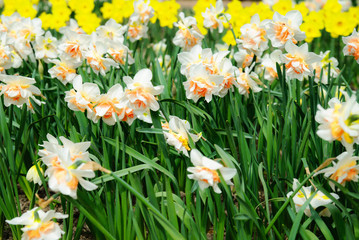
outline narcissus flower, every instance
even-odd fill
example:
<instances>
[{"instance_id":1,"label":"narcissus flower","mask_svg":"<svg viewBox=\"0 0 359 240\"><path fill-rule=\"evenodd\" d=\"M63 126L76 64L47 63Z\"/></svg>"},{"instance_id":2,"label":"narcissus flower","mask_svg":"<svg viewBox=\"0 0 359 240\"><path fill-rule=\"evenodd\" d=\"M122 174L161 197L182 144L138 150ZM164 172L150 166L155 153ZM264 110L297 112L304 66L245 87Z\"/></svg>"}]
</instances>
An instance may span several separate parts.
<instances>
[{"instance_id":1,"label":"narcissus flower","mask_svg":"<svg viewBox=\"0 0 359 240\"><path fill-rule=\"evenodd\" d=\"M350 56L354 56L354 57L358 64L359 62L359 33L354 29L351 35L347 37L343 37L343 41L346 45L343 50L344 55Z\"/></svg>"},{"instance_id":2,"label":"narcissus flower","mask_svg":"<svg viewBox=\"0 0 359 240\"><path fill-rule=\"evenodd\" d=\"M64 145L60 145L55 137L49 134L47 135L48 141L45 141L43 145L44 149L39 151L39 155L43 157L41 159L48 167L44 175L49 177L49 187L52 191L59 192L65 195L67 195L75 199L77 198L77 191L79 183L86 191L91 191L97 188L98 186L84 179L85 178L93 178L95 175L93 170L86 168L86 163L90 162L88 150L90 142L73 143L73 142L61 136L60 139Z\"/></svg>"},{"instance_id":3,"label":"narcissus flower","mask_svg":"<svg viewBox=\"0 0 359 240\"><path fill-rule=\"evenodd\" d=\"M151 83L152 78L152 74L151 70L147 69L143 69L137 72L133 79L127 75L123 79L127 86L127 89L125 90L127 98L129 101L129 107L133 109L138 113L142 113L150 109L153 111L157 111L159 109L159 105L155 96L161 94L164 88L162 85L158 86L153 86L152 81Z\"/></svg>"},{"instance_id":4,"label":"narcissus flower","mask_svg":"<svg viewBox=\"0 0 359 240\"><path fill-rule=\"evenodd\" d=\"M266 33L265 26L269 20L266 20L261 23L260 20L258 13L251 17L251 22L248 24L243 25L240 30L241 31L241 35L239 39L237 41L243 48L248 50L254 53L258 56L261 56L264 50L268 49L268 40L266 36Z\"/></svg>"},{"instance_id":5,"label":"narcissus flower","mask_svg":"<svg viewBox=\"0 0 359 240\"><path fill-rule=\"evenodd\" d=\"M41 167L39 163L37 163L31 167L28 171L26 175L26 179L30 182L34 182L34 184L39 184L41 187L42 183L39 173L37 169L37 167L42 175L43 173L43 169Z\"/></svg>"},{"instance_id":6,"label":"narcissus flower","mask_svg":"<svg viewBox=\"0 0 359 240\"><path fill-rule=\"evenodd\" d=\"M330 198L320 191L316 191L311 187L302 187L300 191L297 192L293 198L293 201L295 205L296 211L298 212L299 210L306 201L314 194L314 196L307 207L304 211L304 212L309 218L311 215L309 204L314 210L317 208L328 204L332 202ZM300 184L298 180L294 178L293 185L293 189L294 191L298 188ZM330 195L336 199L340 199L338 195L334 193L330 193L332 194ZM322 215L328 216L328 211L324 211L319 214ZM292 195L293 191L292 191L287 194L287 198L288 198Z\"/></svg>"},{"instance_id":7,"label":"narcissus flower","mask_svg":"<svg viewBox=\"0 0 359 240\"><path fill-rule=\"evenodd\" d=\"M318 83L319 81L323 84L328 84L328 80L330 76L330 78L335 78L339 75L340 71L338 68L338 63L337 59L333 57L329 57L330 53L330 51L326 51L325 53L321 52L319 56L323 59L322 60L314 63L313 67L315 71L315 77L314 81ZM329 70L329 64L330 66L330 73Z\"/></svg>"},{"instance_id":8,"label":"narcissus flower","mask_svg":"<svg viewBox=\"0 0 359 240\"><path fill-rule=\"evenodd\" d=\"M318 110L314 119L320 124L317 132L318 136L327 141L331 142L335 140L341 141L343 145L347 147L352 146L354 142L359 144L359 105L356 101L355 95L350 97L346 92L342 92L345 97L345 102L341 102L338 98L333 98L328 102L329 108L325 110L322 106L318 105Z\"/></svg>"},{"instance_id":9,"label":"narcissus flower","mask_svg":"<svg viewBox=\"0 0 359 240\"><path fill-rule=\"evenodd\" d=\"M81 75L79 75L74 79L73 84L73 89L70 90L65 92L66 96L65 95L65 100L68 104L68 106L71 110L76 111L80 111L84 112L87 108L88 109L92 108L95 102L97 102L97 101L100 96L100 91L99 86L93 83L82 83L82 79Z\"/></svg>"},{"instance_id":10,"label":"narcissus flower","mask_svg":"<svg viewBox=\"0 0 359 240\"><path fill-rule=\"evenodd\" d=\"M191 138L194 143L198 141L201 137L201 133L199 134L194 134L189 132L191 127L190 126L189 122L187 120L183 120L175 116L170 116L170 119L168 123L167 122L162 124L162 128L165 130L168 130L168 132L164 132L164 135L168 144L175 147L175 149L179 152L181 152L188 157L188 152L192 149L190 149L188 141L189 137L191 137Z\"/></svg>"},{"instance_id":11,"label":"narcissus flower","mask_svg":"<svg viewBox=\"0 0 359 240\"><path fill-rule=\"evenodd\" d=\"M290 41L296 44L299 40L300 41L304 40L306 36L305 33L300 30L300 26L302 23L302 16L300 12L295 10L289 12L284 16L275 11L273 16L273 20L267 24L267 35L270 40L273 47L280 47L280 48L284 47L287 42Z\"/></svg>"},{"instance_id":12,"label":"narcissus flower","mask_svg":"<svg viewBox=\"0 0 359 240\"><path fill-rule=\"evenodd\" d=\"M179 29L176 33L175 38L174 36L173 43L177 46L182 47L184 51L187 51L197 45L201 45L202 40L204 37L199 30L197 26L197 23L195 18L190 16L186 18L183 12L179 13L180 20L178 23L174 23L174 26L178 27Z\"/></svg>"},{"instance_id":13,"label":"narcissus flower","mask_svg":"<svg viewBox=\"0 0 359 240\"><path fill-rule=\"evenodd\" d=\"M219 86L223 81L223 76L213 75L208 74L205 67L202 65L194 65L190 70L188 78L187 76L187 81L183 83L186 93L186 98L194 100L192 101L197 102L200 98L204 97L207 102L211 101L214 94L218 94Z\"/></svg>"},{"instance_id":14,"label":"narcissus flower","mask_svg":"<svg viewBox=\"0 0 359 240\"><path fill-rule=\"evenodd\" d=\"M246 67L244 70L244 72L240 72L238 76L237 75L238 89L239 93L243 95L248 96L250 91L250 88L255 94L255 92L259 92L263 89L258 86L259 79L258 75L254 72L253 71L251 72L252 67L250 68Z\"/></svg>"},{"instance_id":15,"label":"narcissus flower","mask_svg":"<svg viewBox=\"0 0 359 240\"><path fill-rule=\"evenodd\" d=\"M313 63L320 61L322 58L316 54L308 51L308 44L306 43L300 46L301 47L296 46L293 42L290 41L286 43L285 48L288 53L282 55L282 60L285 64L287 76L288 80L293 79L297 79L301 81L305 78L303 77L313 76Z\"/></svg>"},{"instance_id":16,"label":"narcissus flower","mask_svg":"<svg viewBox=\"0 0 359 240\"><path fill-rule=\"evenodd\" d=\"M54 210L50 210L46 213L38 207L28 211L19 217L14 218L10 220L6 220L7 223L13 225L26 225L21 229L23 232L21 239L26 240L43 240L47 239L56 240L60 239L62 234L64 233L57 222L52 221L53 218L59 219L63 219L68 217L68 215L55 212Z\"/></svg>"},{"instance_id":17,"label":"narcissus flower","mask_svg":"<svg viewBox=\"0 0 359 240\"><path fill-rule=\"evenodd\" d=\"M204 19L203 23L204 27L212 29L218 29L219 33L222 33L224 28L223 24L230 20L231 16L227 13L224 13L224 8L222 0L218 0L216 3L216 7L213 7L212 3L209 9L207 8L205 12L201 14L204 18Z\"/></svg>"},{"instance_id":18,"label":"narcissus flower","mask_svg":"<svg viewBox=\"0 0 359 240\"><path fill-rule=\"evenodd\" d=\"M217 184L221 182L220 178L219 171L222 176L225 183L229 185L233 185L230 179L234 177L237 172L236 169L224 167L223 165L206 157L203 156L197 149L193 149L190 154L191 161L195 167L190 167L187 169L191 174L188 175L189 178L198 181L199 186L201 190L208 188L209 186L213 187L214 191L217 193L221 193L221 191Z\"/></svg>"},{"instance_id":19,"label":"narcissus flower","mask_svg":"<svg viewBox=\"0 0 359 240\"><path fill-rule=\"evenodd\" d=\"M1 89L0 96L4 94L4 103L6 107L13 105L20 107L25 103L31 111L33 108L31 104L30 97L36 104L41 105L42 102L35 98L34 96L40 96L41 94L40 90L32 84L36 83L35 79L21 76L0 74L0 80L6 84L0 84L0 91Z\"/></svg>"},{"instance_id":20,"label":"narcissus flower","mask_svg":"<svg viewBox=\"0 0 359 240\"><path fill-rule=\"evenodd\" d=\"M338 161L335 163L334 161L332 167L328 167L317 172L315 175L324 173L324 177L329 177L333 180L344 186L345 186L345 183L351 181L358 182L359 176L358 177L359 171L359 165L357 164L357 160L359 160L359 157L355 156L353 156L353 149L349 149L348 151L343 153L338 156L337 157ZM335 190L335 185L331 182L329 182L329 185L333 188L331 189Z\"/></svg>"},{"instance_id":21,"label":"narcissus flower","mask_svg":"<svg viewBox=\"0 0 359 240\"><path fill-rule=\"evenodd\" d=\"M75 78L76 78L77 74L76 75L76 70L81 64L81 62L76 61L71 58L65 55L61 56L60 55L60 60L58 59L49 60L56 65L54 66L48 70L52 78L56 78L62 82L65 86L68 83L72 83Z\"/></svg>"},{"instance_id":22,"label":"narcissus flower","mask_svg":"<svg viewBox=\"0 0 359 240\"><path fill-rule=\"evenodd\" d=\"M271 82L275 80L278 76L276 65L277 63L280 64L281 64L281 59L282 51L278 49L276 50L274 50L270 55L268 54L264 55L261 62L261 67L263 68L264 72L264 79L265 79Z\"/></svg>"}]
</instances>

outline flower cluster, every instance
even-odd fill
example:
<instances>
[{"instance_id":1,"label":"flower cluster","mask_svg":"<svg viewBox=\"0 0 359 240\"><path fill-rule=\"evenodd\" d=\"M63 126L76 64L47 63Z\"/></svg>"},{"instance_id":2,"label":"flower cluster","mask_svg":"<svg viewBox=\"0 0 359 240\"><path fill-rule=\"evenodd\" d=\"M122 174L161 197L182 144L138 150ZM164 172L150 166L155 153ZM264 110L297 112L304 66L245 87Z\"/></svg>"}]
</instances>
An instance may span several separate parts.
<instances>
[{"instance_id":1,"label":"flower cluster","mask_svg":"<svg viewBox=\"0 0 359 240\"><path fill-rule=\"evenodd\" d=\"M246 69L244 73L240 73L239 69L232 65L231 61L226 57L229 53L229 51L220 51L213 54L211 49L203 49L199 46L195 46L188 52L183 52L178 54L178 59L181 64L181 73L187 77L187 81L183 83L186 93L187 98L196 102L203 96L208 103L212 100L213 95L224 97L230 90L234 92L234 86L238 88L238 91L246 96L251 88L255 93L262 89L257 86L258 76L253 72L249 74L249 69Z\"/></svg>"},{"instance_id":2,"label":"flower cluster","mask_svg":"<svg viewBox=\"0 0 359 240\"><path fill-rule=\"evenodd\" d=\"M116 84L109 89L106 94L100 94L100 90L97 84L91 83L82 83L82 78L79 76L74 80L73 89L66 92L65 100L68 104L69 108L74 111L87 111L87 117L96 123L101 119L108 125L113 125L119 121L124 121L131 125L133 121L137 118L146 122L151 123L152 121L150 114L150 110L155 111L159 110L159 105L155 96L161 94L163 90L164 86L153 86L151 81L152 77L152 72L148 69L142 69L135 75L134 79L128 76L124 77L124 81L127 87L124 90L121 84Z\"/></svg>"}]
</instances>

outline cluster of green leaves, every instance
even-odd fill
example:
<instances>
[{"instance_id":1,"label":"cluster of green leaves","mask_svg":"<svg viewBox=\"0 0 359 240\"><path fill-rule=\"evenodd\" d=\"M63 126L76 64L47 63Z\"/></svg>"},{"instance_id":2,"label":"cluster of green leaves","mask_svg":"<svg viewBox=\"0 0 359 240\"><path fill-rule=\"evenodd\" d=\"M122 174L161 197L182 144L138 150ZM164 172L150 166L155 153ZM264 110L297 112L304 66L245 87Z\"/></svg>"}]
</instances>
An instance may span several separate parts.
<instances>
[{"instance_id":1,"label":"cluster of green leaves","mask_svg":"<svg viewBox=\"0 0 359 240\"><path fill-rule=\"evenodd\" d=\"M186 99L183 83L187 79L180 74L177 53L181 50L170 44L175 30L167 30L164 36L156 36L131 44L136 64L111 70L106 77L95 75L85 64L78 69L84 81L97 83L104 92L116 83L124 84L122 78L127 75L134 76L139 69L152 67L154 85L164 85L165 89L159 100L161 113L167 118L172 115L188 120L195 131L203 133L203 138L195 145L190 141L191 148L197 148L207 157L220 160L223 164L237 170L233 188L221 183L222 195L215 194L211 188L200 191L196 182L187 178L187 168L192 166L190 159L166 144L161 127L161 118L159 112L151 112L153 126L137 120L130 126L122 122L110 127L102 122L95 124L86 118L85 113L71 111L64 100L64 92L72 88L50 77L47 71L50 66L42 62L24 64L17 72L21 75L34 77L46 100L46 105L35 105L35 114L13 106L6 108L0 102L0 196L0 230L4 235L5 220L21 215L20 193L24 193L30 202L29 210L34 206L36 192L48 198L53 194L46 185L40 186L27 182L25 176L27 171L39 158L37 153L48 133L58 137L64 136L75 142L91 141L90 153L92 159L114 173L108 174L99 173L92 181L100 186L96 191L88 192L79 187L77 200L61 195L50 207L59 206L70 217L63 221L64 239L79 239L86 223L94 239L207 239L210 235L214 239L295 239L299 238L308 239L355 239L359 238L358 204L359 194L357 183L349 183L339 194L341 199L335 200L329 193L328 180L320 176L312 180L318 189L328 195L336 205L326 205L332 214L330 218L321 217L316 210L311 209L312 215L309 219L303 213L309 201L296 213L294 204L285 196L291 189L293 178L301 179L301 186L308 185L313 174L307 175L305 168L316 169L325 159L339 155L344 149L339 142L330 143L323 141L316 135L317 125L314 119L318 103L326 107L329 99L339 94L339 86L349 86L356 83L351 70L345 71L337 79L330 79L327 86L314 83L313 78L300 82L295 80L286 81L282 66L278 66L279 76L272 84L263 79L263 90L257 94L250 93L248 99L235 91L222 98L216 97L209 103L201 100L196 103ZM164 54L171 54L171 70L165 74L149 44L158 41L161 37L167 39L168 48ZM10 226L14 239L21 239L21 226ZM157 32L158 25L151 25L151 33ZM214 42L207 41L207 46L214 48ZM317 42L311 46L318 50Z\"/></svg>"}]
</instances>

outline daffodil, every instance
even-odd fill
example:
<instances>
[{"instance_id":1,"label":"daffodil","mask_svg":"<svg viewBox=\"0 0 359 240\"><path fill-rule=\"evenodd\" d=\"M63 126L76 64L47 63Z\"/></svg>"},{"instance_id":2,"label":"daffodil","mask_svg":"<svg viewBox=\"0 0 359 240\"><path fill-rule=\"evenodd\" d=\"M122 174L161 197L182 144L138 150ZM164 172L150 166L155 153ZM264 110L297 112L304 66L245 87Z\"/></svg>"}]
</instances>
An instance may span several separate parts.
<instances>
[{"instance_id":1,"label":"daffodil","mask_svg":"<svg viewBox=\"0 0 359 240\"><path fill-rule=\"evenodd\" d=\"M309 217L311 216L311 212L309 206L310 205L314 210L321 206L323 206L332 203L332 200L327 196L319 190L315 191L311 186L309 187L303 187L297 192L293 198L293 201L295 205L296 211L298 212L304 203L314 194L314 196L311 200L309 204L304 211L305 215ZM292 191L287 194L287 198L289 198L295 190L299 187L300 183L297 179L294 179L293 184L293 191ZM340 199L338 195L334 193L330 193L331 196L336 199ZM320 215L324 215L328 216L326 211L320 213Z\"/></svg>"},{"instance_id":2,"label":"daffodil","mask_svg":"<svg viewBox=\"0 0 359 240\"><path fill-rule=\"evenodd\" d=\"M321 60L322 58L316 54L308 51L308 44L306 43L299 47L295 45L292 41L288 41L285 46L287 53L282 55L282 62L285 63L287 78L290 79L297 79L301 81L306 77L313 76L313 64Z\"/></svg>"},{"instance_id":3,"label":"daffodil","mask_svg":"<svg viewBox=\"0 0 359 240\"><path fill-rule=\"evenodd\" d=\"M353 56L355 60L359 63L359 33L354 29L351 35L347 37L343 37L343 41L345 45L346 44L343 50L344 55L351 56Z\"/></svg>"},{"instance_id":4,"label":"daffodil","mask_svg":"<svg viewBox=\"0 0 359 240\"><path fill-rule=\"evenodd\" d=\"M30 99L32 99L36 104L40 105L44 103L34 97L41 95L40 89L33 85L36 83L35 79L21 76L0 74L0 79L4 84L0 84L0 91L1 89L0 96L4 94L4 103L6 107L13 105L20 107L24 104L26 104L29 110L33 109Z\"/></svg>"},{"instance_id":5,"label":"daffodil","mask_svg":"<svg viewBox=\"0 0 359 240\"><path fill-rule=\"evenodd\" d=\"M265 51L268 47L268 40L266 36L266 33L265 26L269 20L266 20L261 23L260 19L258 14L253 15L249 24L246 24L241 27L241 35L239 39L237 41L240 45L243 48L249 50L249 51L254 53L258 56L261 56L264 50Z\"/></svg>"},{"instance_id":6,"label":"daffodil","mask_svg":"<svg viewBox=\"0 0 359 240\"><path fill-rule=\"evenodd\" d=\"M275 12L273 16L273 20L266 24L267 29L267 36L271 41L272 46L275 47L283 48L288 41L290 41L296 44L297 42L305 39L305 33L300 30L300 26L302 23L302 16L300 12L296 10L289 11L285 16Z\"/></svg>"},{"instance_id":7,"label":"daffodil","mask_svg":"<svg viewBox=\"0 0 359 240\"><path fill-rule=\"evenodd\" d=\"M197 26L197 23L195 18L190 16L186 17L185 16L183 12L179 13L180 20L178 23L174 23L174 26L178 27L179 29L176 33L176 34L173 40L173 43L178 46L183 48L184 51L187 51L197 45L201 45L202 40L204 37L199 30Z\"/></svg>"},{"instance_id":8,"label":"daffodil","mask_svg":"<svg viewBox=\"0 0 359 240\"><path fill-rule=\"evenodd\" d=\"M359 144L359 105L356 101L355 95L350 97L346 92L342 92L345 97L345 102L341 102L338 98L333 98L328 102L329 108L325 110L322 106L318 105L318 110L314 119L320 124L318 128L317 135L323 139L330 142L337 140L342 142L345 147L352 146L354 142Z\"/></svg>"},{"instance_id":9,"label":"daffodil","mask_svg":"<svg viewBox=\"0 0 359 240\"><path fill-rule=\"evenodd\" d=\"M47 239L56 240L60 239L64 231L62 231L58 223L53 221L52 219L63 219L68 217L68 215L55 212L54 210L50 210L46 212L37 207L26 212L19 217L14 218L10 220L6 220L7 223L13 225L26 225L21 229L23 232L21 239L28 240L40 240Z\"/></svg>"},{"instance_id":10,"label":"daffodil","mask_svg":"<svg viewBox=\"0 0 359 240\"><path fill-rule=\"evenodd\" d=\"M235 175L237 173L236 169L224 167L223 165L204 156L203 156L201 152L196 149L193 149L190 154L191 161L194 166L187 169L191 174L188 174L188 178L198 181L199 186L201 190L203 190L211 186L216 193L220 194L222 192L218 186L221 180L219 173L222 175L223 179L227 185L233 185L231 180Z\"/></svg>"},{"instance_id":11,"label":"daffodil","mask_svg":"<svg viewBox=\"0 0 359 240\"><path fill-rule=\"evenodd\" d=\"M231 17L228 13L224 13L224 8L222 0L217 0L216 5L214 8L212 4L209 9L208 7L206 10L202 15L204 19L203 23L204 27L212 29L218 29L218 33L222 33L224 28L223 24L230 20L232 18Z\"/></svg>"},{"instance_id":12,"label":"daffodil","mask_svg":"<svg viewBox=\"0 0 359 240\"><path fill-rule=\"evenodd\" d=\"M332 161L333 165L332 167L328 167L317 172L316 175L324 173L324 176L329 178L345 186L346 182L351 182L349 181L358 182L359 176L359 165L357 164L357 160L359 160L359 157L355 156L353 156L353 149L350 149L336 157L337 161L338 162L333 162ZM329 185L333 188L331 189L335 190L335 185L331 182L329 182Z\"/></svg>"},{"instance_id":13,"label":"daffodil","mask_svg":"<svg viewBox=\"0 0 359 240\"><path fill-rule=\"evenodd\" d=\"M164 135L168 144L175 147L175 149L179 152L181 152L188 157L188 151L190 151L189 142L189 136L194 143L198 141L201 136L201 132L200 134L196 134L190 133L190 128L191 128L189 123L187 120L183 120L175 116L170 116L170 119L168 123L167 122L162 124L162 128L165 130L168 130L168 132L164 132Z\"/></svg>"}]
</instances>

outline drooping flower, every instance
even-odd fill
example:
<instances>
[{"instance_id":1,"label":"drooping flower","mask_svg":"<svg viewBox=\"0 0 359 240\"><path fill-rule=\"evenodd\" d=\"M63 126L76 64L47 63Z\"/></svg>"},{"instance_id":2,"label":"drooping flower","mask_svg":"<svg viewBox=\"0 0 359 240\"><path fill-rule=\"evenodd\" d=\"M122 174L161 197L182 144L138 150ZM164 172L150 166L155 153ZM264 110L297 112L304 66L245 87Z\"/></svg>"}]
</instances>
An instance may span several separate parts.
<instances>
[{"instance_id":1,"label":"drooping flower","mask_svg":"<svg viewBox=\"0 0 359 240\"><path fill-rule=\"evenodd\" d=\"M43 171L39 163L37 163L31 167L28 171L26 175L26 179L30 182L34 182L34 184L39 184L41 187L42 183L39 173L37 169L38 168L42 175L43 173Z\"/></svg>"},{"instance_id":2,"label":"drooping flower","mask_svg":"<svg viewBox=\"0 0 359 240\"><path fill-rule=\"evenodd\" d=\"M224 167L223 165L204 156L197 149L193 149L190 154L191 161L195 167L190 167L187 169L191 174L188 175L189 179L192 179L198 181L199 186L201 190L208 188L209 186L213 187L214 191L217 193L221 193L221 191L217 184L221 182L218 171L220 172L224 180L227 185L233 185L230 179L234 177L237 172L236 169Z\"/></svg>"},{"instance_id":3,"label":"drooping flower","mask_svg":"<svg viewBox=\"0 0 359 240\"><path fill-rule=\"evenodd\" d=\"M342 92L345 97L345 102L341 102L338 98L333 98L328 102L329 108L325 110L322 106L318 105L318 110L314 119L320 124L317 132L318 136L327 141L331 142L336 140L341 141L343 145L347 147L352 146L354 142L359 144L359 105L356 101L355 95L350 97L346 92Z\"/></svg>"},{"instance_id":4,"label":"drooping flower","mask_svg":"<svg viewBox=\"0 0 359 240\"><path fill-rule=\"evenodd\" d=\"M328 204L332 202L330 198L320 191L315 191L311 186L309 187L302 187L300 191L297 192L293 198L293 201L295 205L296 211L298 212L299 210L306 201L314 194L314 196L311 200L309 204L304 211L305 215L309 217L311 216L309 205L315 210L317 208ZM287 198L289 198L295 190L299 187L300 183L297 179L294 179L293 184L293 191L292 191L287 194ZM330 195L336 199L340 199L338 195L334 193L330 193ZM324 211L319 214L321 215L328 216L328 213L330 217L330 211L329 213L326 211Z\"/></svg>"},{"instance_id":5,"label":"drooping flower","mask_svg":"<svg viewBox=\"0 0 359 240\"><path fill-rule=\"evenodd\" d=\"M284 64L285 62L286 72L288 80L293 79L297 79L301 81L305 78L303 77L313 76L313 64L321 60L321 57L314 53L308 51L308 44L306 43L300 46L301 47L296 46L293 42L290 41L286 43L285 48L288 53L282 55L282 60Z\"/></svg>"},{"instance_id":6,"label":"drooping flower","mask_svg":"<svg viewBox=\"0 0 359 240\"><path fill-rule=\"evenodd\" d=\"M63 219L68 217L68 215L55 212L54 210L50 210L46 213L38 207L36 207L26 212L19 217L14 218L10 220L6 220L7 223L13 225L26 225L21 229L23 232L21 239L28 240L43 240L47 239L56 240L60 239L62 234L64 233L57 222L52 221L53 218L59 219Z\"/></svg>"},{"instance_id":7,"label":"drooping flower","mask_svg":"<svg viewBox=\"0 0 359 240\"><path fill-rule=\"evenodd\" d=\"M344 186L345 186L346 182L352 181L357 182L358 182L359 176L359 165L357 164L357 160L359 160L359 157L355 156L353 156L353 149L349 149L345 152L344 152L335 158L339 161L335 162L337 163L333 162L333 167L328 167L319 171L314 175L316 175L324 173L324 177L329 177L333 180ZM335 187L334 183L330 182L329 182L329 184L334 191Z\"/></svg>"},{"instance_id":8,"label":"drooping flower","mask_svg":"<svg viewBox=\"0 0 359 240\"><path fill-rule=\"evenodd\" d=\"M347 37L343 37L343 41L345 45L346 44L343 50L344 55L349 56L354 56L354 58L359 64L359 34L356 30L355 27L351 35Z\"/></svg>"},{"instance_id":9,"label":"drooping flower","mask_svg":"<svg viewBox=\"0 0 359 240\"><path fill-rule=\"evenodd\" d=\"M168 130L168 132L164 132L164 135L168 144L175 147L175 149L179 152L181 152L188 157L188 152L192 149L190 149L188 141L189 137L191 137L191 138L194 143L198 141L201 136L201 132L200 134L196 134L190 133L190 128L191 128L189 123L187 120L183 120L175 116L170 116L170 119L168 123L167 122L162 124L162 128L165 130Z\"/></svg>"}]
</instances>

